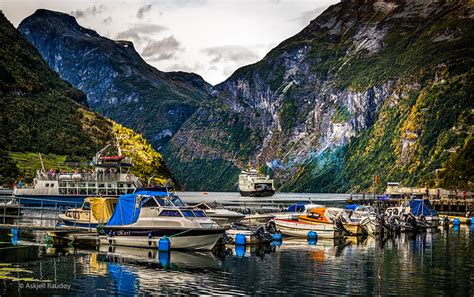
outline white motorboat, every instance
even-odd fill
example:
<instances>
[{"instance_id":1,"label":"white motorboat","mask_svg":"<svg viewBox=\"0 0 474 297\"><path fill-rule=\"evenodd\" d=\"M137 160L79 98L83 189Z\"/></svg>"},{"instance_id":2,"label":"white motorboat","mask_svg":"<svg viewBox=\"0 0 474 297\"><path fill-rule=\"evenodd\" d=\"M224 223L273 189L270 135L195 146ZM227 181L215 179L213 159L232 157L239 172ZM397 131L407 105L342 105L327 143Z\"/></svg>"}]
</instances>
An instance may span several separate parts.
<instances>
[{"instance_id":1,"label":"white motorboat","mask_svg":"<svg viewBox=\"0 0 474 297\"><path fill-rule=\"evenodd\" d=\"M171 249L182 249L211 250L226 231L207 216L203 210L186 207L179 198L168 192L139 191L133 194L121 195L111 218L103 228L105 234L100 237L101 244L135 247L157 248L161 238L166 237L170 240Z\"/></svg>"},{"instance_id":2,"label":"white motorboat","mask_svg":"<svg viewBox=\"0 0 474 297\"><path fill-rule=\"evenodd\" d=\"M205 211L206 215L216 222L222 227L229 227L231 224L239 222L246 216L242 214L234 211L232 211L224 208L223 205L216 202L212 202L208 203L201 203L194 206L194 207Z\"/></svg>"},{"instance_id":3,"label":"white motorboat","mask_svg":"<svg viewBox=\"0 0 474 297\"><path fill-rule=\"evenodd\" d=\"M297 221L291 220L275 219L271 222L274 222L276 227L283 235L297 237L302 237L306 238L311 230L317 233L318 238L338 238L344 236L344 232L333 224L318 224L304 223Z\"/></svg>"}]
</instances>

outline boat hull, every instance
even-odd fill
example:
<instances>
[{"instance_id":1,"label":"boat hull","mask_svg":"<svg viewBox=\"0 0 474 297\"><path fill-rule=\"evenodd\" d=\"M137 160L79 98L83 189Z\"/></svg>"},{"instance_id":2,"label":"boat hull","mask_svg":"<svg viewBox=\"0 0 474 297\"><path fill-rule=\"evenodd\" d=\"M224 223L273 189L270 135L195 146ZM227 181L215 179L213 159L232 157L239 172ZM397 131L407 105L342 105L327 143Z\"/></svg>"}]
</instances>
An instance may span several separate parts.
<instances>
[{"instance_id":1,"label":"boat hull","mask_svg":"<svg viewBox=\"0 0 474 297\"><path fill-rule=\"evenodd\" d=\"M240 192L241 196L248 197L265 197L272 196L275 194L275 190L271 190L253 191L243 191L241 190Z\"/></svg>"},{"instance_id":2,"label":"boat hull","mask_svg":"<svg viewBox=\"0 0 474 297\"><path fill-rule=\"evenodd\" d=\"M84 200L88 196L82 195L76 195L72 196L64 195L15 195L14 197L19 204L26 206L49 206L47 207L56 206L67 206L72 208L76 208L81 206Z\"/></svg>"},{"instance_id":3,"label":"boat hull","mask_svg":"<svg viewBox=\"0 0 474 297\"><path fill-rule=\"evenodd\" d=\"M100 240L101 244L133 247L150 248L157 248L159 240L166 235L171 243L171 249L211 250L225 233L225 230L220 228L206 229L149 229L127 228L111 228L104 227L104 230L107 235L100 236Z\"/></svg>"},{"instance_id":4,"label":"boat hull","mask_svg":"<svg viewBox=\"0 0 474 297\"><path fill-rule=\"evenodd\" d=\"M344 236L343 232L335 228L335 226L331 224L311 224L303 223L295 221L281 220L274 220L276 228L284 235L289 236L298 237L302 237L306 238L308 236L308 232L313 231L317 233L318 238L339 238Z\"/></svg>"}]
</instances>

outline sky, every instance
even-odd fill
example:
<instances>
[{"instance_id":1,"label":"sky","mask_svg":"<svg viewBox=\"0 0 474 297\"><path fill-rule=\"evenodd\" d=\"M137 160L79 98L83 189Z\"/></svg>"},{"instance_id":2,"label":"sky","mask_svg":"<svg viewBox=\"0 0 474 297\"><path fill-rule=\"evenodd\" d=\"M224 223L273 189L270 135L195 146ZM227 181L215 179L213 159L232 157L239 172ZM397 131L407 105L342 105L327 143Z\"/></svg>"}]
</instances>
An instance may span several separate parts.
<instances>
[{"instance_id":1,"label":"sky","mask_svg":"<svg viewBox=\"0 0 474 297\"><path fill-rule=\"evenodd\" d=\"M64 12L75 16L81 26L95 30L101 35L111 39L132 41L136 49L146 62L163 71L184 71L197 73L210 83L215 84L222 82L240 67L257 62L282 41L294 35L300 31L329 6L340 1L332 0L175 0L109 0L105 1L85 0L0 0L0 8L15 27L25 18L41 8Z\"/></svg>"}]
</instances>

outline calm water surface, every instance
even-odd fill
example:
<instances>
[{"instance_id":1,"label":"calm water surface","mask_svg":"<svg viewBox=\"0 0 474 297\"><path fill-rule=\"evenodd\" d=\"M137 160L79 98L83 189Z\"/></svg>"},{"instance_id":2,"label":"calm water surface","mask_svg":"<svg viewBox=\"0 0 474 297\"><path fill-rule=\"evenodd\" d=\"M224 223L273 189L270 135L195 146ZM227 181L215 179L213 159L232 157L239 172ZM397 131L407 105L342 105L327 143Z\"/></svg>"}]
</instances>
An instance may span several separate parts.
<instances>
[{"instance_id":1,"label":"calm water surface","mask_svg":"<svg viewBox=\"0 0 474 297\"><path fill-rule=\"evenodd\" d=\"M161 254L154 250L103 247L99 250L88 250L68 248L59 250L42 245L30 245L43 240L42 234L28 235L20 234L19 246L12 248L9 235L2 235L2 247L0 251L0 296L22 296L60 294L86 295L177 294L247 294L332 295L348 294L353 295L474 295L474 230L467 226L459 229L437 230L414 235L402 234L399 238L384 240L372 238L350 238L340 241L319 240L316 244L308 244L307 240L285 239L281 245L254 246L236 250L233 246L222 247L213 252L173 252L169 255Z\"/></svg>"}]
</instances>

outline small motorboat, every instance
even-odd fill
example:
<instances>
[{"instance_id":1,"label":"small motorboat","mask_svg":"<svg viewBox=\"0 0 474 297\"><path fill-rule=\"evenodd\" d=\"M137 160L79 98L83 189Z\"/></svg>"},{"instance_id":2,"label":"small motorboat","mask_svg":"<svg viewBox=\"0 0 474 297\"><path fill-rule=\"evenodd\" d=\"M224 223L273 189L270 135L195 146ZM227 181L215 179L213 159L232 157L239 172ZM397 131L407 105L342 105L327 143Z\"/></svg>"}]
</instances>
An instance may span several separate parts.
<instances>
[{"instance_id":1,"label":"small motorboat","mask_svg":"<svg viewBox=\"0 0 474 297\"><path fill-rule=\"evenodd\" d=\"M318 238L326 238L330 239L343 237L346 233L344 231L334 224L316 224L299 222L299 221L280 219L275 219L270 222L274 222L277 229L280 233L286 236L301 237L307 238L309 231L315 231Z\"/></svg>"},{"instance_id":2,"label":"small motorboat","mask_svg":"<svg viewBox=\"0 0 474 297\"><path fill-rule=\"evenodd\" d=\"M239 222L246 216L242 214L234 211L232 211L224 208L223 205L216 202L209 203L202 203L192 206L205 211L206 215L216 222L222 227L229 227L231 224Z\"/></svg>"},{"instance_id":3,"label":"small motorboat","mask_svg":"<svg viewBox=\"0 0 474 297\"><path fill-rule=\"evenodd\" d=\"M230 239L230 243L235 242L235 239L238 234L243 234L246 238L246 244L258 244L270 242L272 241L273 237L272 233L276 233L276 229L270 230L265 226L263 225L257 227L253 227L247 226L243 224L237 223L233 223L230 227L226 232L227 237Z\"/></svg>"},{"instance_id":4,"label":"small motorboat","mask_svg":"<svg viewBox=\"0 0 474 297\"><path fill-rule=\"evenodd\" d=\"M111 216L118 201L118 199L113 197L89 197L85 198L81 208L77 208L69 209L64 213L59 215L60 224L62 225L79 227L80 228L88 228L86 229L96 228L99 224L103 224L107 223Z\"/></svg>"},{"instance_id":5,"label":"small motorboat","mask_svg":"<svg viewBox=\"0 0 474 297\"><path fill-rule=\"evenodd\" d=\"M355 223L359 223L365 229L366 233L371 234L377 234L381 232L381 227L377 219L377 214L374 208L370 206L367 206L354 204L346 206L345 210L348 214L351 221Z\"/></svg>"},{"instance_id":6,"label":"small motorboat","mask_svg":"<svg viewBox=\"0 0 474 297\"><path fill-rule=\"evenodd\" d=\"M161 238L168 238L171 249L211 250L224 235L225 229L219 226L216 222L209 218L203 210L195 208L185 207L182 201L176 196L169 192L151 191L139 191L134 193L120 196L111 218L103 228L105 235L100 236L100 244L135 247L158 248Z\"/></svg>"},{"instance_id":7,"label":"small motorboat","mask_svg":"<svg viewBox=\"0 0 474 297\"><path fill-rule=\"evenodd\" d=\"M440 220L438 212L432 208L428 200L422 199L412 199L409 203L410 209L410 213L416 217L419 224L425 224L429 228L435 228L439 226Z\"/></svg>"},{"instance_id":8,"label":"small motorboat","mask_svg":"<svg viewBox=\"0 0 474 297\"><path fill-rule=\"evenodd\" d=\"M341 224L340 229L347 232L348 235L360 235L366 233L361 224L351 221L347 213L344 209L338 208L332 208L321 207L312 209L307 214L299 216L298 219L299 222L310 224L323 224L330 225Z\"/></svg>"}]
</instances>

